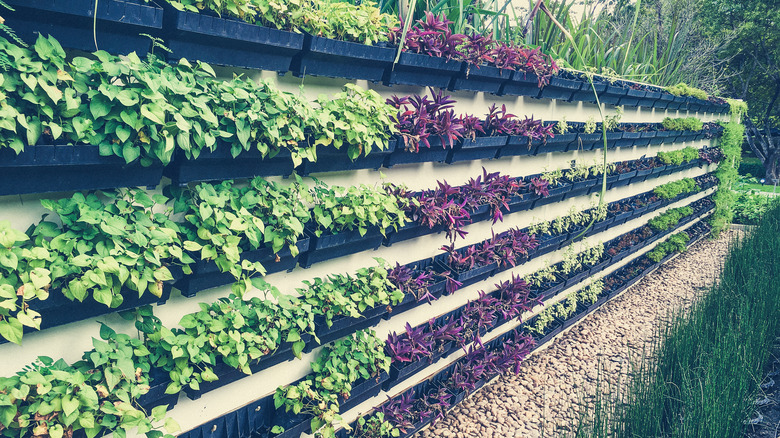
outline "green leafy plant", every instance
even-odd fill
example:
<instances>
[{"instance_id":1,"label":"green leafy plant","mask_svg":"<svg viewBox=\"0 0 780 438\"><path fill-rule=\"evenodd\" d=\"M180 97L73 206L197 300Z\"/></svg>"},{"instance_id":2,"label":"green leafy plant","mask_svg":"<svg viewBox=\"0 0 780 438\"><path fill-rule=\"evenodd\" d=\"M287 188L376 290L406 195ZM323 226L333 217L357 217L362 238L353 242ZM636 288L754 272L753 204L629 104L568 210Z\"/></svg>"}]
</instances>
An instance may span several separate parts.
<instances>
[{"instance_id":1,"label":"green leafy plant","mask_svg":"<svg viewBox=\"0 0 780 438\"><path fill-rule=\"evenodd\" d=\"M669 165L671 164L678 165L695 160L699 158L699 149L689 146L680 150L668 152L658 152L657 158L664 164Z\"/></svg>"},{"instance_id":2,"label":"green leafy plant","mask_svg":"<svg viewBox=\"0 0 780 438\"><path fill-rule=\"evenodd\" d=\"M668 239L660 244L648 253L648 258L657 263L667 255L677 252L684 252L688 249L686 244L690 241L690 236L685 232L680 232L673 235Z\"/></svg>"},{"instance_id":3,"label":"green leafy plant","mask_svg":"<svg viewBox=\"0 0 780 438\"><path fill-rule=\"evenodd\" d=\"M709 96L706 92L700 89L693 87L689 86L684 83L680 83L666 88L666 91L676 96L689 96L697 98L703 100L708 100Z\"/></svg>"},{"instance_id":4,"label":"green leafy plant","mask_svg":"<svg viewBox=\"0 0 780 438\"><path fill-rule=\"evenodd\" d=\"M738 170L741 160L742 148L745 126L733 119L731 122L724 124L724 130L718 144L724 154L724 160L721 161L715 174L719 181L718 189L713 198L715 202L715 210L708 221L713 227L712 238L717 237L731 222L733 218L733 208L736 198L732 188L738 177Z\"/></svg>"},{"instance_id":5,"label":"green leafy plant","mask_svg":"<svg viewBox=\"0 0 780 438\"><path fill-rule=\"evenodd\" d=\"M181 329L164 327L157 317L146 315L138 327L144 331L154 365L168 372L172 381L166 389L167 394L179 393L184 385L198 391L202 382L216 381L218 377L212 369L221 362L247 374L251 374L251 365L265 356L273 354L283 342L291 342L293 353L299 358L306 343L300 338L303 333L314 334L313 312L310 306L293 297L282 294L277 290L254 280L256 284L272 295L273 300L255 297L246 300L233 296L221 299L211 304L199 304L201 311L183 316L179 323Z\"/></svg>"},{"instance_id":6,"label":"green leafy plant","mask_svg":"<svg viewBox=\"0 0 780 438\"><path fill-rule=\"evenodd\" d=\"M171 418L164 418L167 406L154 407L149 414L134 407L135 399L149 391L148 378L149 362L145 359L149 353L139 339L131 339L126 335L118 334L103 324L100 331L102 340L93 339L94 350L85 354L83 359L71 366L61 360L55 361L47 357L39 357L37 361L14 376L0 378L0 436L10 437L31 436L45 436L53 438L72 436L74 432L81 431L89 438L112 432L115 436L124 437L131 431L152 438L163 437L163 432L157 429L153 423L163 421L166 432L173 433L179 430L178 424Z\"/></svg>"},{"instance_id":7,"label":"green leafy plant","mask_svg":"<svg viewBox=\"0 0 780 438\"><path fill-rule=\"evenodd\" d=\"M735 200L733 209L734 213L734 223L750 225L757 225L763 216L771 207L774 201L774 198L764 193L751 190L747 192L738 192Z\"/></svg>"},{"instance_id":8,"label":"green leafy plant","mask_svg":"<svg viewBox=\"0 0 780 438\"><path fill-rule=\"evenodd\" d=\"M612 131L616 130L619 124L621 119L622 119L623 113L622 107L615 107L615 114L611 116L605 116L603 124L606 131Z\"/></svg>"},{"instance_id":9,"label":"green leafy plant","mask_svg":"<svg viewBox=\"0 0 780 438\"><path fill-rule=\"evenodd\" d=\"M322 110L319 119L321 126L316 137L316 143L326 145L332 144L337 150L346 145L349 158L353 160L362 155L368 155L373 148L384 150L388 148L388 141L396 130L395 125L391 119L395 112L394 108L386 103L377 92L370 90L364 90L353 84L347 84L341 93L331 96L319 96L318 102ZM335 3L344 5L346 3Z\"/></svg>"},{"instance_id":10,"label":"green leafy plant","mask_svg":"<svg viewBox=\"0 0 780 438\"><path fill-rule=\"evenodd\" d=\"M265 269L260 262L252 262L242 259L242 253L268 247L276 254L286 246L294 257L298 254L297 241L303 234L304 226L311 218L307 203L311 201L308 189L298 176L291 185L285 186L259 178L252 179L248 186L235 186L232 181L225 181L219 184L204 183L180 193L175 204L175 212L184 214L185 222L182 227L185 237L184 248L198 255L203 260L212 260L222 272L229 272L238 280L233 289L236 295L241 296L251 285L249 278L256 273L264 275Z\"/></svg>"},{"instance_id":11,"label":"green leafy plant","mask_svg":"<svg viewBox=\"0 0 780 438\"><path fill-rule=\"evenodd\" d=\"M657 187L653 191L654 194L663 199L672 199L681 194L694 192L700 190L700 188L693 178L685 178L680 180L670 182Z\"/></svg>"},{"instance_id":12,"label":"green leafy plant","mask_svg":"<svg viewBox=\"0 0 780 438\"><path fill-rule=\"evenodd\" d=\"M358 418L356 425L351 432L349 436L353 438L391 438L400 436L400 430L392 425L393 424L386 420L382 412L376 412L368 416Z\"/></svg>"},{"instance_id":13,"label":"green leafy plant","mask_svg":"<svg viewBox=\"0 0 780 438\"><path fill-rule=\"evenodd\" d=\"M393 285L387 278L388 271L384 262L380 261L379 266L359 269L354 275L344 274L331 274L326 279L316 278L311 281L304 281L306 287L297 289L303 301L307 303L315 314L324 316L327 327L331 326L334 318L338 316L348 316L356 319L367 309L380 305L397 304L403 299L404 294Z\"/></svg>"},{"instance_id":14,"label":"green leafy plant","mask_svg":"<svg viewBox=\"0 0 780 438\"><path fill-rule=\"evenodd\" d=\"M591 116L586 121L584 125L583 132L586 134L592 134L596 131L597 127L597 124L595 118Z\"/></svg>"},{"instance_id":15,"label":"green leafy plant","mask_svg":"<svg viewBox=\"0 0 780 438\"><path fill-rule=\"evenodd\" d=\"M658 216L649 220L648 224L654 231L663 231L675 227L680 219L681 219L694 213L693 209L689 206L682 207L671 209Z\"/></svg>"},{"instance_id":16,"label":"green leafy plant","mask_svg":"<svg viewBox=\"0 0 780 438\"><path fill-rule=\"evenodd\" d=\"M562 134L560 135L566 134L569 130L569 126L567 122L565 117L562 117L560 121L558 121L555 127L555 133L558 134Z\"/></svg>"},{"instance_id":17,"label":"green leafy plant","mask_svg":"<svg viewBox=\"0 0 780 438\"><path fill-rule=\"evenodd\" d=\"M35 246L40 247L56 255L50 266L52 287L59 288L68 299L82 301L88 296L113 309L123 303L123 289L131 290L142 296L146 291L159 297L163 292L163 283L174 279L169 268L179 265L185 274L192 273L189 264L194 262L183 250L180 227L170 217L170 209L164 212L154 212L153 207L166 204L167 198L160 195L149 196L143 190L123 189L115 192L92 193L85 195L79 193L59 201L43 200L41 205L57 214L62 225L47 221L40 222L32 232Z\"/></svg>"},{"instance_id":18,"label":"green leafy plant","mask_svg":"<svg viewBox=\"0 0 780 438\"><path fill-rule=\"evenodd\" d=\"M371 227L377 227L384 236L386 228L403 226L407 220L403 208L407 200L396 196L383 189L366 185L352 186L346 188L334 186L329 188L320 182L313 188L315 205L312 210L316 236L321 236L325 231L335 234L345 231L358 230L362 237Z\"/></svg>"},{"instance_id":19,"label":"green leafy plant","mask_svg":"<svg viewBox=\"0 0 780 438\"><path fill-rule=\"evenodd\" d=\"M352 389L352 384L362 379L369 379L389 370L390 358L385 354L383 341L376 337L376 333L371 330L361 330L348 337L335 342L325 347L322 353L312 364L312 373L296 384L277 388L274 397L275 408L280 409L283 405L285 410L295 414L304 413L312 416L311 429L315 435L325 437L334 437L333 422L339 419L338 397L348 398ZM280 434L283 430L277 426L272 432Z\"/></svg>"},{"instance_id":20,"label":"green leafy plant","mask_svg":"<svg viewBox=\"0 0 780 438\"><path fill-rule=\"evenodd\" d=\"M603 280L600 279L593 282L586 287L582 289L578 292L578 300L587 305L591 305L597 301L599 296L603 290Z\"/></svg>"},{"instance_id":21,"label":"green leafy plant","mask_svg":"<svg viewBox=\"0 0 780 438\"><path fill-rule=\"evenodd\" d=\"M701 131L703 128L703 123L701 120L694 117L680 118L673 118L667 117L662 121L662 125L664 129L672 131Z\"/></svg>"}]
</instances>

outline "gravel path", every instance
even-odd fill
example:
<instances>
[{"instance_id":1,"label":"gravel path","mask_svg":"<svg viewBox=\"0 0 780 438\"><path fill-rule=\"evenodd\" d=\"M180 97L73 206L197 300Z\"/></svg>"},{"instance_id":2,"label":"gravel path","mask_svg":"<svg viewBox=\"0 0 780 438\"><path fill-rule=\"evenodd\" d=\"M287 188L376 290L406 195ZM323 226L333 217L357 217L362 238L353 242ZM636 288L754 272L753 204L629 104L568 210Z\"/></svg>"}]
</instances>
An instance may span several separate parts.
<instances>
[{"instance_id":1,"label":"gravel path","mask_svg":"<svg viewBox=\"0 0 780 438\"><path fill-rule=\"evenodd\" d=\"M457 407L443 420L416 435L418 437L460 437L496 438L513 437L534 438L543 436L555 437L576 423L576 406L586 394L595 394L594 383L600 371L611 384L624 378L629 360L635 362L648 347L659 321L675 309L687 308L701 291L715 280L731 240L737 237L739 231L730 231L715 241L703 240L641 281L621 296L611 301L554 341L552 345L529 358L523 365L518 376L503 376Z\"/></svg>"}]
</instances>

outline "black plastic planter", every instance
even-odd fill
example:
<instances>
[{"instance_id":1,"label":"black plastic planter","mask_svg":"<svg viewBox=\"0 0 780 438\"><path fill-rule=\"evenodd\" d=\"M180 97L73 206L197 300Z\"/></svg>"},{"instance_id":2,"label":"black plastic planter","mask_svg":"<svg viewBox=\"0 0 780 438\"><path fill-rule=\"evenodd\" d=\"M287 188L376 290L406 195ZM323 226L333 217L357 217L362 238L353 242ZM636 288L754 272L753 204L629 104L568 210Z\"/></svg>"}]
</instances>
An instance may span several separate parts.
<instances>
[{"instance_id":1,"label":"black plastic planter","mask_svg":"<svg viewBox=\"0 0 780 438\"><path fill-rule=\"evenodd\" d=\"M383 318L387 311L387 306L383 305L379 305L375 307L366 309L361 314L361 318L353 318L349 316L338 316L332 319L330 328L328 327L323 316L319 315L315 317L316 334L320 341L320 345L324 345L330 342L365 328L374 326ZM309 352L316 346L312 343L306 345L304 352Z\"/></svg>"},{"instance_id":2,"label":"black plastic planter","mask_svg":"<svg viewBox=\"0 0 780 438\"><path fill-rule=\"evenodd\" d=\"M388 168L401 164L406 164L430 162L444 162L448 157L450 150L444 148L439 144L431 144L431 148L420 147L419 152L407 151L404 146L403 141L399 140L395 149L386 159L384 166Z\"/></svg>"},{"instance_id":3,"label":"black plastic planter","mask_svg":"<svg viewBox=\"0 0 780 438\"><path fill-rule=\"evenodd\" d=\"M661 98L661 92L650 91L646 91L645 96L638 101L637 106L648 108L652 108L656 106L656 102Z\"/></svg>"},{"instance_id":4,"label":"black plastic planter","mask_svg":"<svg viewBox=\"0 0 780 438\"><path fill-rule=\"evenodd\" d=\"M543 87L539 96L540 98L555 99L555 100L570 101L574 93L580 90L584 84L582 81L572 79L568 79L558 76L554 76L550 79L550 83L547 86Z\"/></svg>"},{"instance_id":5,"label":"black plastic planter","mask_svg":"<svg viewBox=\"0 0 780 438\"><path fill-rule=\"evenodd\" d=\"M340 412L346 412L352 408L374 396L378 395L384 382L388 381L390 377L388 373L382 372L377 376L366 379L362 379L352 385L352 389L349 398L345 399L341 396L339 396L339 408Z\"/></svg>"},{"instance_id":6,"label":"black plastic planter","mask_svg":"<svg viewBox=\"0 0 780 438\"><path fill-rule=\"evenodd\" d=\"M535 202L533 208L537 208L538 206L545 205L553 203L560 201L565 197L567 192L571 190L571 185L565 184L561 184L556 187L550 187L548 190L549 193L548 196L538 198Z\"/></svg>"},{"instance_id":7,"label":"black plastic planter","mask_svg":"<svg viewBox=\"0 0 780 438\"><path fill-rule=\"evenodd\" d=\"M164 168L163 172L174 184L183 185L191 182L214 181L233 179L249 179L259 176L288 176L293 172L294 168L290 152L286 149L279 151L272 157L268 156L264 158L258 150L243 151L234 158L228 145L220 145L213 151L203 150L196 159L187 159L183 151L179 150L170 164Z\"/></svg>"},{"instance_id":8,"label":"black plastic planter","mask_svg":"<svg viewBox=\"0 0 780 438\"><path fill-rule=\"evenodd\" d=\"M0 196L20 194L119 188L124 187L156 187L162 178L162 164L144 167L137 161L128 165L122 158L115 156L100 156L98 147L89 145L62 146L39 145L26 147L18 156L11 148L0 148Z\"/></svg>"},{"instance_id":9,"label":"black plastic planter","mask_svg":"<svg viewBox=\"0 0 780 438\"><path fill-rule=\"evenodd\" d=\"M373 229L369 229L362 237L358 229L350 231L344 231L337 234L324 233L319 237L312 231L308 229L304 230L307 235L313 239L308 252L301 254L299 263L302 267L307 268L311 266L311 264L344 256L371 249L376 249L382 244L384 237L378 228Z\"/></svg>"},{"instance_id":10,"label":"black plastic planter","mask_svg":"<svg viewBox=\"0 0 780 438\"><path fill-rule=\"evenodd\" d=\"M535 201L542 196L529 192L519 195L515 195L511 197L508 201L509 208L509 212L512 213L531 209Z\"/></svg>"},{"instance_id":11,"label":"black plastic planter","mask_svg":"<svg viewBox=\"0 0 780 438\"><path fill-rule=\"evenodd\" d=\"M659 110L674 109L669 106L674 104L674 96L666 92L661 92L659 99L655 103L654 107Z\"/></svg>"},{"instance_id":12,"label":"black plastic planter","mask_svg":"<svg viewBox=\"0 0 780 438\"><path fill-rule=\"evenodd\" d=\"M190 400L196 400L206 393L234 382L248 376L243 372L224 363L221 359L217 359L216 365L212 367L213 372L217 375L218 380L210 382L200 382L198 391L187 386L183 389ZM254 373L281 363L294 359L294 355L292 351L292 343L283 342L276 351L270 354L263 356L249 365L250 370ZM307 346L313 343L309 334L305 334L301 336Z\"/></svg>"},{"instance_id":13,"label":"black plastic planter","mask_svg":"<svg viewBox=\"0 0 780 438\"><path fill-rule=\"evenodd\" d=\"M306 176L312 173L358 170L361 169L372 169L376 170L383 166L388 157L396 150L396 139L391 139L388 144L388 148L383 150L374 147L371 152L367 155L362 154L354 160L350 160L346 151L349 145L343 145L339 150L331 146L317 146L317 161L313 162L306 159L302 164L299 171L300 174Z\"/></svg>"},{"instance_id":14,"label":"black plastic planter","mask_svg":"<svg viewBox=\"0 0 780 438\"><path fill-rule=\"evenodd\" d=\"M687 107L687 98L684 96L674 96L673 101L667 106L667 110L678 110L685 111Z\"/></svg>"},{"instance_id":15,"label":"black plastic planter","mask_svg":"<svg viewBox=\"0 0 780 438\"><path fill-rule=\"evenodd\" d=\"M405 85L427 86L438 88L448 88L450 82L454 76L460 72L462 63L458 61L448 61L444 58L407 52L402 52L398 62L390 67L385 75L386 79L385 81L386 85L400 84Z\"/></svg>"},{"instance_id":16,"label":"black plastic planter","mask_svg":"<svg viewBox=\"0 0 780 438\"><path fill-rule=\"evenodd\" d=\"M89 296L82 302L69 300L59 289L50 291L49 297L45 300L32 300L28 303L31 310L38 312L41 316L40 330L46 330L55 327L103 315L116 313L152 304L163 304L168 300L174 282L164 282L162 296L158 297L147 291L139 298L138 292L127 289L122 289L123 302L117 308L111 308ZM171 267L170 269L175 278L181 277L181 270ZM24 333L29 333L37 330L24 325ZM5 338L0 338L0 344L8 342Z\"/></svg>"},{"instance_id":17,"label":"black plastic planter","mask_svg":"<svg viewBox=\"0 0 780 438\"><path fill-rule=\"evenodd\" d=\"M508 143L508 136L491 136L489 137L478 137L474 139L464 139L461 144L450 150L446 160L447 163L452 163L460 161L469 161L485 159L491 159L495 158L499 150Z\"/></svg>"},{"instance_id":18,"label":"black plastic planter","mask_svg":"<svg viewBox=\"0 0 780 438\"><path fill-rule=\"evenodd\" d=\"M304 414L294 414L291 412L286 412L283 407L276 410L272 422L272 426L280 426L285 430L278 435L273 433L269 434L269 437L280 438L298 438L305 432L310 429L312 416Z\"/></svg>"},{"instance_id":19,"label":"black plastic planter","mask_svg":"<svg viewBox=\"0 0 780 438\"><path fill-rule=\"evenodd\" d=\"M228 66L286 72L290 70L293 57L303 50L304 34L265 27L233 19L223 18L205 13L180 12L165 2L166 43L171 50L173 58L197 59L209 63Z\"/></svg>"},{"instance_id":20,"label":"black plastic planter","mask_svg":"<svg viewBox=\"0 0 780 438\"><path fill-rule=\"evenodd\" d=\"M596 104L596 99L593 90L595 87L596 93L600 95L606 91L607 85L606 83L594 82L594 87L591 87L590 83L586 82L585 83L580 90L574 93L571 99L573 101L579 101Z\"/></svg>"},{"instance_id":21,"label":"black plastic planter","mask_svg":"<svg viewBox=\"0 0 780 438\"><path fill-rule=\"evenodd\" d=\"M273 396L268 396L240 408L211 421L205 423L196 428L178 435L179 438L247 438L261 436L266 436L271 427L271 423L274 413Z\"/></svg>"},{"instance_id":22,"label":"black plastic planter","mask_svg":"<svg viewBox=\"0 0 780 438\"><path fill-rule=\"evenodd\" d=\"M486 65L482 65L478 67L467 63L463 63L460 73L456 75L450 87L451 91L465 90L495 94L498 94L504 84L511 80L514 71L507 69L500 69L496 67Z\"/></svg>"},{"instance_id":23,"label":"black plastic planter","mask_svg":"<svg viewBox=\"0 0 780 438\"><path fill-rule=\"evenodd\" d=\"M378 82L382 80L386 70L392 63L396 53L395 49L380 45L368 45L352 42L335 40L306 34L303 46L303 52L299 54L293 62L292 69L296 76L310 75L350 79L360 79Z\"/></svg>"},{"instance_id":24,"label":"black plastic planter","mask_svg":"<svg viewBox=\"0 0 780 438\"><path fill-rule=\"evenodd\" d=\"M542 147L544 141L538 140L532 140L525 136L510 136L507 144L498 151L496 158L511 156L536 155L539 147Z\"/></svg>"},{"instance_id":25,"label":"black plastic planter","mask_svg":"<svg viewBox=\"0 0 780 438\"><path fill-rule=\"evenodd\" d=\"M640 101L645 97L646 93L645 91L628 88L625 96L623 96L619 102L619 105L624 106L637 107Z\"/></svg>"},{"instance_id":26,"label":"black plastic planter","mask_svg":"<svg viewBox=\"0 0 780 438\"><path fill-rule=\"evenodd\" d=\"M236 281L232 274L221 272L214 261L206 261L195 258L197 262L193 266L193 273L184 277L175 285L185 297L193 297L197 292L207 289L231 284ZM299 252L298 256L292 257L289 247L285 246L275 255L272 248L264 248L252 251L246 251L241 254L241 259L253 262L260 262L266 270L266 275L278 272L289 271L295 268L299 255L306 252L310 245L310 237L301 236L296 244Z\"/></svg>"},{"instance_id":27,"label":"black plastic planter","mask_svg":"<svg viewBox=\"0 0 780 438\"><path fill-rule=\"evenodd\" d=\"M565 283L564 288L568 288L573 286L579 283L589 275L589 271L586 270L572 275L568 278L567 279Z\"/></svg>"},{"instance_id":28,"label":"black plastic planter","mask_svg":"<svg viewBox=\"0 0 780 438\"><path fill-rule=\"evenodd\" d=\"M93 34L94 15L97 2L93 0L5 0L15 11L4 11L4 15L18 36L30 44L35 43L38 35L55 37L63 47L91 52L96 50ZM163 24L163 9L153 2L126 0L100 0L97 4L96 36L99 49L116 54L125 54L135 51L142 59L151 48L151 39L138 34L159 34Z\"/></svg>"},{"instance_id":29,"label":"black plastic planter","mask_svg":"<svg viewBox=\"0 0 780 438\"><path fill-rule=\"evenodd\" d=\"M541 255L558 249L561 243L565 241L568 236L567 234L563 234L555 235L545 234L537 237L539 244L532 256L537 257ZM531 257L531 254L528 255Z\"/></svg>"},{"instance_id":30,"label":"black plastic planter","mask_svg":"<svg viewBox=\"0 0 780 438\"><path fill-rule=\"evenodd\" d=\"M383 385L385 390L389 389L397 383L402 381L431 364L426 360L417 360L419 361L408 363L392 363L390 367L389 378Z\"/></svg>"},{"instance_id":31,"label":"black plastic planter","mask_svg":"<svg viewBox=\"0 0 780 438\"><path fill-rule=\"evenodd\" d=\"M534 74L525 72L515 71L510 81L504 84L503 88L500 92L500 94L517 96L526 96L534 98L538 98L541 93L538 77Z\"/></svg>"},{"instance_id":32,"label":"black plastic planter","mask_svg":"<svg viewBox=\"0 0 780 438\"><path fill-rule=\"evenodd\" d=\"M167 387L171 382L169 374L163 370L158 368L152 368L149 373L150 385L149 391L136 399L135 404L149 414L154 407L164 405L168 405L169 410L173 408L178 402L179 393L171 394L164 394Z\"/></svg>"},{"instance_id":33,"label":"black plastic planter","mask_svg":"<svg viewBox=\"0 0 780 438\"><path fill-rule=\"evenodd\" d=\"M427 300L422 301L418 301L416 297L411 293L407 293L402 301L398 305L389 306L387 313L383 314L383 319L388 320L394 316L421 305L427 305L429 304ZM428 292L437 299L441 297L444 293L446 288L446 281L448 281L441 276L438 281L428 286Z\"/></svg>"},{"instance_id":34,"label":"black plastic planter","mask_svg":"<svg viewBox=\"0 0 780 438\"><path fill-rule=\"evenodd\" d=\"M574 144L578 135L577 133L570 133L566 134L557 134L553 137L548 138L545 143L538 149L537 153L558 152L563 152L569 149L570 145Z\"/></svg>"},{"instance_id":35,"label":"black plastic planter","mask_svg":"<svg viewBox=\"0 0 780 438\"><path fill-rule=\"evenodd\" d=\"M571 182L570 181L571 189L566 194L564 199L567 199L586 194L590 191L591 188L595 186L598 182L598 178L589 178L587 179Z\"/></svg>"},{"instance_id":36,"label":"black plastic planter","mask_svg":"<svg viewBox=\"0 0 780 438\"><path fill-rule=\"evenodd\" d=\"M395 243L406 240L412 239L426 235L441 232L441 229L434 228L432 229L425 225L420 224L416 222L410 222L401 227L397 231L391 229L386 232L387 236L383 241L383 246L390 246Z\"/></svg>"},{"instance_id":37,"label":"black plastic planter","mask_svg":"<svg viewBox=\"0 0 780 438\"><path fill-rule=\"evenodd\" d=\"M627 132L623 131L621 139L616 141L616 147L627 148L633 147L637 141L641 138L641 133L637 132Z\"/></svg>"},{"instance_id":38,"label":"black plastic planter","mask_svg":"<svg viewBox=\"0 0 780 438\"><path fill-rule=\"evenodd\" d=\"M618 105L622 98L627 95L628 89L623 87L610 84L607 84L606 89L603 94L600 95L599 98L602 103L613 105Z\"/></svg>"},{"instance_id":39,"label":"black plastic planter","mask_svg":"<svg viewBox=\"0 0 780 438\"><path fill-rule=\"evenodd\" d=\"M545 344L557 335L563 330L563 323L557 319L555 319L545 327L545 334L538 337L535 336L536 344L537 348Z\"/></svg>"},{"instance_id":40,"label":"black plastic planter","mask_svg":"<svg viewBox=\"0 0 780 438\"><path fill-rule=\"evenodd\" d=\"M450 255L444 254L437 257L437 261L442 272L449 271L452 278L458 282L463 283L461 287L465 287L483 280L493 275L494 271L498 268L498 264L494 262L490 264L481 266L476 266L468 270L460 270L452 268L445 262L446 258Z\"/></svg>"}]
</instances>

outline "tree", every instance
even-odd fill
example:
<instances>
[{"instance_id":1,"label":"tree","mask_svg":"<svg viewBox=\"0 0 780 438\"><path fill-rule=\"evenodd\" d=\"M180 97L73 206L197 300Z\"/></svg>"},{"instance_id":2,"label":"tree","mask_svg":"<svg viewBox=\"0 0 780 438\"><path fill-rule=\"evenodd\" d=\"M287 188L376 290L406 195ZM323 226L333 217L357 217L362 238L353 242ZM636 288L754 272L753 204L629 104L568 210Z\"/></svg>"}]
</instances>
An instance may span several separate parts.
<instances>
[{"instance_id":1,"label":"tree","mask_svg":"<svg viewBox=\"0 0 780 438\"><path fill-rule=\"evenodd\" d=\"M775 0L700 0L698 15L708 37L721 44L720 56L729 61L726 65L725 94L746 100L749 110L748 117L755 121L747 125L748 141L751 148L762 161L767 171L766 179L778 179L778 161L780 157L780 141L771 135L771 127L777 124L780 114L780 13Z\"/></svg>"}]
</instances>

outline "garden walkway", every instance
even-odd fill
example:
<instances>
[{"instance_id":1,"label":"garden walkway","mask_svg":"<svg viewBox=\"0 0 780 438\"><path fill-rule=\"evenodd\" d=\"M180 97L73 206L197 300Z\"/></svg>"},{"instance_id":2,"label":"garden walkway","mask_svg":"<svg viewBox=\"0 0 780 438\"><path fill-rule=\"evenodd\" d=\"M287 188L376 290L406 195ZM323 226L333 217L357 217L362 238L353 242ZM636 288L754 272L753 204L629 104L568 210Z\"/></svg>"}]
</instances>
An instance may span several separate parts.
<instances>
[{"instance_id":1,"label":"garden walkway","mask_svg":"<svg viewBox=\"0 0 780 438\"><path fill-rule=\"evenodd\" d=\"M674 310L688 307L696 296L716 279L731 240L737 237L740 231L730 231L717 240L704 240L692 246L689 250L648 276L622 295L610 302L554 341L548 348L540 350L526 361L517 376L503 376L458 406L443 420L416 435L418 437L462 437L495 438L513 437L534 438L543 436L556 437L578 423L576 405L580 403L585 395L595 393L595 382L600 372L602 385L624 379L629 360L636 361L647 347L660 320Z\"/></svg>"}]
</instances>

